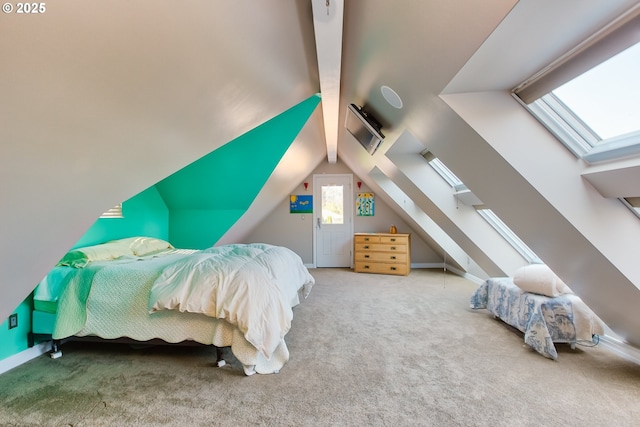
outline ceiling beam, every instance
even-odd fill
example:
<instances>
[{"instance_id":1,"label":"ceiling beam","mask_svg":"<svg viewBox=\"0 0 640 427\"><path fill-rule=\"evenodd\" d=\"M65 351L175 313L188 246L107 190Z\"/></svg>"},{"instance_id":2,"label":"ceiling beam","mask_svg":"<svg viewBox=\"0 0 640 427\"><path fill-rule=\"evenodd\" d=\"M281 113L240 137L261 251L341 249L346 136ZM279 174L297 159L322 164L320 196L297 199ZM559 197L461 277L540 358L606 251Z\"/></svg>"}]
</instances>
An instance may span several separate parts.
<instances>
[{"instance_id":1,"label":"ceiling beam","mask_svg":"<svg viewBox=\"0 0 640 427\"><path fill-rule=\"evenodd\" d=\"M339 111L342 47L344 0L312 0L313 19L314 25L322 107L328 163L337 163L337 152Z\"/></svg>"}]
</instances>

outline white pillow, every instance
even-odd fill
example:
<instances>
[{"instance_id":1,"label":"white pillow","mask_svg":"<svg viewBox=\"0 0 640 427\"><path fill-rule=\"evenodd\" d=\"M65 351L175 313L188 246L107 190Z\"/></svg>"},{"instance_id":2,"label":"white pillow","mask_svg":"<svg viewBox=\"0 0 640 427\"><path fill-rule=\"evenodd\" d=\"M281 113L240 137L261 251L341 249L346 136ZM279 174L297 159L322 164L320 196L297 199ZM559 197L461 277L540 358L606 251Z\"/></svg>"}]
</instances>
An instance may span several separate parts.
<instances>
[{"instance_id":1,"label":"white pillow","mask_svg":"<svg viewBox=\"0 0 640 427\"><path fill-rule=\"evenodd\" d=\"M82 268L92 261L104 261L116 259L123 256L131 256L133 255L130 249L125 245L118 242L110 242L106 243L78 248L70 251L58 262L57 266L68 266L76 268Z\"/></svg>"},{"instance_id":2,"label":"white pillow","mask_svg":"<svg viewBox=\"0 0 640 427\"><path fill-rule=\"evenodd\" d=\"M531 264L519 268L515 273L513 277L513 282L521 289L526 292L534 293L552 297L573 293L569 287L545 264Z\"/></svg>"},{"instance_id":3,"label":"white pillow","mask_svg":"<svg viewBox=\"0 0 640 427\"><path fill-rule=\"evenodd\" d=\"M115 243L126 245L135 256L143 256L162 250L175 248L168 242L161 239L149 237L132 237L128 238L125 238L113 241Z\"/></svg>"}]
</instances>

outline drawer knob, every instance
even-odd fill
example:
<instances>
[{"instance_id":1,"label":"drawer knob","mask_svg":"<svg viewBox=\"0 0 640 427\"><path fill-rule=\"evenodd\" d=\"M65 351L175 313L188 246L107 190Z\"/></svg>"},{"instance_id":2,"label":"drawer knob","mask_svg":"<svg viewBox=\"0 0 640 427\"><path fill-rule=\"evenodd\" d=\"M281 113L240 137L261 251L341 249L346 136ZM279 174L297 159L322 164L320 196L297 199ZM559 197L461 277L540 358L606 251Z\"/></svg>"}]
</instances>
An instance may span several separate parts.
<instances>
[{"instance_id":1,"label":"drawer knob","mask_svg":"<svg viewBox=\"0 0 640 427\"><path fill-rule=\"evenodd\" d=\"M397 247L393 246L389 249L394 250L396 250L396 248Z\"/></svg>"},{"instance_id":2,"label":"drawer knob","mask_svg":"<svg viewBox=\"0 0 640 427\"><path fill-rule=\"evenodd\" d=\"M367 241L371 240L367 237L363 239L365 240L363 241Z\"/></svg>"},{"instance_id":3,"label":"drawer knob","mask_svg":"<svg viewBox=\"0 0 640 427\"><path fill-rule=\"evenodd\" d=\"M391 242L395 242L397 240L395 238L391 238L390 240Z\"/></svg>"},{"instance_id":4,"label":"drawer knob","mask_svg":"<svg viewBox=\"0 0 640 427\"><path fill-rule=\"evenodd\" d=\"M364 249L369 249L369 247L370 246L366 245L365 244Z\"/></svg>"},{"instance_id":5,"label":"drawer knob","mask_svg":"<svg viewBox=\"0 0 640 427\"><path fill-rule=\"evenodd\" d=\"M369 269L370 268L369 265L365 265L364 267L365 269Z\"/></svg>"},{"instance_id":6,"label":"drawer knob","mask_svg":"<svg viewBox=\"0 0 640 427\"><path fill-rule=\"evenodd\" d=\"M366 259L370 258L370 255L366 254L365 256L364 254L364 258L368 258Z\"/></svg>"},{"instance_id":7,"label":"drawer knob","mask_svg":"<svg viewBox=\"0 0 640 427\"><path fill-rule=\"evenodd\" d=\"M394 267L389 268L393 271L398 270L396 269L398 268Z\"/></svg>"},{"instance_id":8,"label":"drawer knob","mask_svg":"<svg viewBox=\"0 0 640 427\"><path fill-rule=\"evenodd\" d=\"M396 256L391 256L390 259L395 260L396 258Z\"/></svg>"}]
</instances>

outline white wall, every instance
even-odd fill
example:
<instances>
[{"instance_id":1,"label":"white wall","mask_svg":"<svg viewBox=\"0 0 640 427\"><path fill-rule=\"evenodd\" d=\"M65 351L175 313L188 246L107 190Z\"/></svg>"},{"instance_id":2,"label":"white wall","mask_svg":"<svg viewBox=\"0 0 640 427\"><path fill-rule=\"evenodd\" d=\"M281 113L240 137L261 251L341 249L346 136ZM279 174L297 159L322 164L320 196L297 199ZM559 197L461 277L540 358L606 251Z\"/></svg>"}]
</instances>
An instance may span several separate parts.
<instances>
[{"instance_id":1,"label":"white wall","mask_svg":"<svg viewBox=\"0 0 640 427\"><path fill-rule=\"evenodd\" d=\"M289 214L289 197L281 200L276 207L261 223L242 239L243 242L263 242L281 245L288 247L300 255L304 263L309 265L313 264L313 244L312 240L313 228L312 215ZM354 232L388 232L391 223L397 226L398 232L407 232L412 233L411 256L413 264L439 264L443 262L442 257L421 239L400 216L396 214L382 198L377 196L375 202L375 215L371 217L354 217ZM339 159L334 165L324 161L305 179L296 186L292 194L313 194L313 174L350 174L354 173ZM358 189L355 183L361 180L354 174L354 192L371 192L370 188L363 184L362 188ZM309 182L308 190L304 190L303 182Z\"/></svg>"}]
</instances>

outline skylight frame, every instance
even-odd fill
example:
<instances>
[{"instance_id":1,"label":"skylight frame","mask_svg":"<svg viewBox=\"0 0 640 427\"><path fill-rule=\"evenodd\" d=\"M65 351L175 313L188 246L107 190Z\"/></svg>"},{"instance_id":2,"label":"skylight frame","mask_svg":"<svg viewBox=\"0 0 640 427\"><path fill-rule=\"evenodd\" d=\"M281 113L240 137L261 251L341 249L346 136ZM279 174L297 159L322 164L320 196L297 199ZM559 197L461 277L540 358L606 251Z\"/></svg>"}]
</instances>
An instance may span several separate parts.
<instances>
[{"instance_id":1,"label":"skylight frame","mask_svg":"<svg viewBox=\"0 0 640 427\"><path fill-rule=\"evenodd\" d=\"M597 145L599 138L592 130L569 109L552 92L527 105L514 93L514 97L524 105L535 118L543 125L562 143L577 157L581 158Z\"/></svg>"},{"instance_id":2,"label":"skylight frame","mask_svg":"<svg viewBox=\"0 0 640 427\"><path fill-rule=\"evenodd\" d=\"M621 202L627 206L639 219L640 217L640 197L628 197L626 198L620 198Z\"/></svg>"},{"instance_id":3,"label":"skylight frame","mask_svg":"<svg viewBox=\"0 0 640 427\"><path fill-rule=\"evenodd\" d=\"M496 215L493 211L485 206L476 206L476 212L486 220L521 256L531 264L538 263L543 263L541 259Z\"/></svg>"},{"instance_id":4,"label":"skylight frame","mask_svg":"<svg viewBox=\"0 0 640 427\"><path fill-rule=\"evenodd\" d=\"M608 139L602 139L552 92L527 105L523 103L518 96L514 94L515 98L523 104L529 111L542 124L567 148L578 158L582 159L590 164L619 159L640 154L640 130Z\"/></svg>"},{"instance_id":5,"label":"skylight frame","mask_svg":"<svg viewBox=\"0 0 640 427\"><path fill-rule=\"evenodd\" d=\"M431 153L427 151L421 154L427 161L430 166L454 189L465 187L463 182L440 160Z\"/></svg>"}]
</instances>

